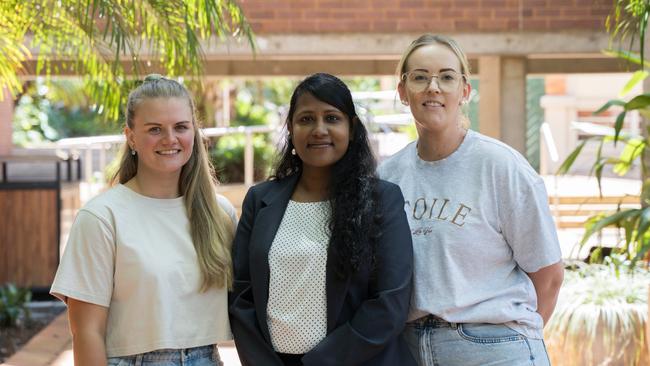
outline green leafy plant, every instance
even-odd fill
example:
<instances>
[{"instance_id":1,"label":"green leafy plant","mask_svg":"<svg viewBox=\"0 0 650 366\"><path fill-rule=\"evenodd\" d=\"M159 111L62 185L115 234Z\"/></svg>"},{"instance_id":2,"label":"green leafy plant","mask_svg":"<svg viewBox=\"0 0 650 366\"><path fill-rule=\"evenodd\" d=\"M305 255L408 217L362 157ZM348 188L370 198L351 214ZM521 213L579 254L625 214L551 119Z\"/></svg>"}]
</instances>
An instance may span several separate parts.
<instances>
[{"instance_id":1,"label":"green leafy plant","mask_svg":"<svg viewBox=\"0 0 650 366\"><path fill-rule=\"evenodd\" d=\"M59 80L46 83L41 78L25 83L24 92L17 101L13 121L13 143L22 146L43 141L52 141L68 137L90 136L116 134L121 132L121 125L116 121L106 121L100 114L96 107L87 99L80 80Z\"/></svg>"},{"instance_id":2,"label":"green leafy plant","mask_svg":"<svg viewBox=\"0 0 650 366\"><path fill-rule=\"evenodd\" d=\"M233 125L238 126L244 126L265 125L269 118L270 113L264 106L239 98L235 102L235 108L236 116Z\"/></svg>"},{"instance_id":3,"label":"green leafy plant","mask_svg":"<svg viewBox=\"0 0 650 366\"><path fill-rule=\"evenodd\" d=\"M645 340L645 331L648 315L647 303L650 274L646 271L636 269L620 271L622 262L615 265L612 261L619 260L629 265L629 261L613 256L614 260L609 261L609 265L579 265L577 269L566 271L564 283L560 292L555 312L545 327L545 337L552 364L574 365L645 365L650 362L648 350Z\"/></svg>"},{"instance_id":4,"label":"green leafy plant","mask_svg":"<svg viewBox=\"0 0 650 366\"><path fill-rule=\"evenodd\" d=\"M245 136L240 134L220 137L216 145L210 152L210 156L219 180L224 183L244 182L244 162ZM257 135L253 137L254 160L253 164L254 168L254 181L260 181L266 179L276 154L276 149L267 141L265 136Z\"/></svg>"},{"instance_id":5,"label":"green leafy plant","mask_svg":"<svg viewBox=\"0 0 650 366\"><path fill-rule=\"evenodd\" d=\"M592 235L607 227L616 227L624 230L624 245L614 250L625 255L633 267L638 261L647 257L650 250L650 183L650 151L646 148L649 144L650 126L650 94L641 94L633 97L628 101L621 99L610 100L593 114L600 114L616 106L621 109L616 118L613 135L583 140L568 156L558 170L557 174L567 173L588 142L594 139L600 140L591 172L597 179L600 190L603 170L606 166L611 166L616 174L625 175L636 161L640 162L642 174L641 208L623 209L619 208L616 212L602 213L589 218L585 225L586 231L579 245L584 245ZM606 27L610 35L610 47L615 42L629 41L628 50L618 50L610 49L604 52L636 65L638 69L621 91L620 98L627 94L650 74L647 69L650 64L645 61L645 39L650 11L650 0L615 0L613 10L606 20ZM638 111L643 118L641 123L642 137L628 136L621 133L626 115L632 111ZM604 144L616 144L620 142L626 144L620 156L604 156L602 152ZM633 49L638 44L638 53Z\"/></svg>"},{"instance_id":6,"label":"green leafy plant","mask_svg":"<svg viewBox=\"0 0 650 366\"><path fill-rule=\"evenodd\" d=\"M0 287L0 326L9 327L14 327L20 323L21 319L28 320L30 317L29 309L27 305L31 299L31 291L26 288L19 288L11 283L5 285Z\"/></svg>"}]
</instances>

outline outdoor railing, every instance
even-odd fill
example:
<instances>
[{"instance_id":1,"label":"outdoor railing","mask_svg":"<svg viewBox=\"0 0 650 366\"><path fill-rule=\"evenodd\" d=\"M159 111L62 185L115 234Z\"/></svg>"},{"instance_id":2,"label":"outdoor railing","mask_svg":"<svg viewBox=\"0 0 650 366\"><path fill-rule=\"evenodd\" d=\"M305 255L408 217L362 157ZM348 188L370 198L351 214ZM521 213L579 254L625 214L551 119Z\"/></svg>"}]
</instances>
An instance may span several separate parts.
<instances>
[{"instance_id":1,"label":"outdoor railing","mask_svg":"<svg viewBox=\"0 0 650 366\"><path fill-rule=\"evenodd\" d=\"M92 182L95 173L99 171L101 177L103 177L103 170L109 162L107 152L116 150L124 143L125 139L124 135L106 135L103 136L68 138L58 140L55 144L58 153L62 152L83 157L84 180L88 183ZM254 153L253 138L254 134L279 132L278 128L270 126L241 126L237 127L220 127L206 128L202 129L204 136L208 138L237 134L244 134L245 138L244 157L244 184L247 186L252 186L254 182ZM100 158L98 164L94 164L93 153L96 150Z\"/></svg>"}]
</instances>

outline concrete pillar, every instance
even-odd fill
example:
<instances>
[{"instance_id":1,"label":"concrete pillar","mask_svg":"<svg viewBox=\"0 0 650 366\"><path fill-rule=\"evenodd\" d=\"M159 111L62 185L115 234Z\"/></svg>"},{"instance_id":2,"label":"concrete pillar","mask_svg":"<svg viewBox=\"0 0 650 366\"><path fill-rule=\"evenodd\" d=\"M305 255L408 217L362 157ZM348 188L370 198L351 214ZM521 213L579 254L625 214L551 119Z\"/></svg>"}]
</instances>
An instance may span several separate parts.
<instances>
[{"instance_id":1,"label":"concrete pillar","mask_svg":"<svg viewBox=\"0 0 650 366\"><path fill-rule=\"evenodd\" d=\"M221 82L221 92L222 110L221 127L229 127L231 120L231 109L230 111L231 103L230 93L231 91L231 87L230 83L228 79L223 79Z\"/></svg>"},{"instance_id":2,"label":"concrete pillar","mask_svg":"<svg viewBox=\"0 0 650 366\"><path fill-rule=\"evenodd\" d=\"M0 102L0 156L12 154L13 143L12 140L13 126L12 127L13 120L13 110L14 108L12 95L5 88L4 90L0 90L0 92L4 93L3 98Z\"/></svg>"},{"instance_id":3,"label":"concrete pillar","mask_svg":"<svg viewBox=\"0 0 650 366\"><path fill-rule=\"evenodd\" d=\"M540 103L544 111L544 122L549 124L551 136L542 138L540 142L542 144L541 149L541 153L546 162L545 166L540 168L540 174L551 174L555 173L561 164L577 145L577 131L571 128L571 123L577 119L577 100L575 96L567 95L546 95L541 98ZM549 157L549 153L547 143L543 138L552 138L558 153L558 161L553 162Z\"/></svg>"},{"instance_id":4,"label":"concrete pillar","mask_svg":"<svg viewBox=\"0 0 650 366\"><path fill-rule=\"evenodd\" d=\"M501 129L501 111L500 107L501 101L501 58L498 56L484 56L479 58L479 76L480 82L479 86L480 90L479 109L479 131L487 136L499 139L501 138L500 127Z\"/></svg>"},{"instance_id":5,"label":"concrete pillar","mask_svg":"<svg viewBox=\"0 0 650 366\"><path fill-rule=\"evenodd\" d=\"M526 77L525 58L521 57L483 56L479 58L480 97L479 106L479 128L481 133L500 140L511 146L525 155L526 144Z\"/></svg>"}]
</instances>

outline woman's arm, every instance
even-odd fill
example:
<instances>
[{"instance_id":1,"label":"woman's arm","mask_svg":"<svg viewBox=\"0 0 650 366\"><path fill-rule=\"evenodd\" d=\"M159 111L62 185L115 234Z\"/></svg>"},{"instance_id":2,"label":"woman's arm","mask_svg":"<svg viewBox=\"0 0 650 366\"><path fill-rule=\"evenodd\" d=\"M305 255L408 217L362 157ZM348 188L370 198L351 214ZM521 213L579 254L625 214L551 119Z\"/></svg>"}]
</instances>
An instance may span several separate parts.
<instances>
[{"instance_id":1,"label":"woman's arm","mask_svg":"<svg viewBox=\"0 0 650 366\"><path fill-rule=\"evenodd\" d=\"M560 262L544 267L535 272L527 273L534 285L537 296L537 311L542 317L545 325L555 309L559 292L564 276L564 266L562 260Z\"/></svg>"},{"instance_id":2,"label":"woman's arm","mask_svg":"<svg viewBox=\"0 0 650 366\"><path fill-rule=\"evenodd\" d=\"M271 346L267 343L262 334L257 319L250 277L249 254L250 237L255 218L255 199L252 187L248 192L242 204L242 212L233 243L233 258L234 280L233 289L229 296L229 310L231 327L241 363L246 366L266 365L264 366L283 365Z\"/></svg>"},{"instance_id":3,"label":"woman's arm","mask_svg":"<svg viewBox=\"0 0 650 366\"><path fill-rule=\"evenodd\" d=\"M70 327L72 335L74 359L75 365L90 365L105 366L107 363L107 359L105 347L105 334L108 309L105 307L69 298L68 299L68 314Z\"/></svg>"},{"instance_id":4,"label":"woman's arm","mask_svg":"<svg viewBox=\"0 0 650 366\"><path fill-rule=\"evenodd\" d=\"M503 203L500 211L503 216L501 220L503 234L513 253L513 258L517 264L529 277L534 285L537 297L537 311L542 317L545 325L555 308L560 287L563 280L563 270L562 255L554 222L548 206L548 197L543 180L538 177L532 181L521 174L512 179L508 188L511 192L504 195L504 199L499 201Z\"/></svg>"},{"instance_id":5,"label":"woman's arm","mask_svg":"<svg viewBox=\"0 0 650 366\"><path fill-rule=\"evenodd\" d=\"M302 358L304 365L332 366L345 365L358 365L368 361L383 351L385 346L396 339L403 329L407 318L411 293L411 286L413 263L413 254L411 233L404 211L404 199L398 187L391 183L380 195L379 209L382 213L382 219L378 227L382 231L375 248L376 265L375 270L375 285L369 291L368 297L363 301L350 320L334 330Z\"/></svg>"}]
</instances>

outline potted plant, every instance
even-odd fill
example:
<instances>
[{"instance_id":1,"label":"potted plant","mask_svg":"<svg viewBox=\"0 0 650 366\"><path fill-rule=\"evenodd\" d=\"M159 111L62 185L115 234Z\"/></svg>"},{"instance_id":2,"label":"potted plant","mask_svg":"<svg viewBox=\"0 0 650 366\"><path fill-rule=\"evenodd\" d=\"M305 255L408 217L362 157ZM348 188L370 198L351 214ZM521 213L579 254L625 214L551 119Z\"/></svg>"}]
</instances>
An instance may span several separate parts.
<instances>
[{"instance_id":1,"label":"potted plant","mask_svg":"<svg viewBox=\"0 0 650 366\"><path fill-rule=\"evenodd\" d=\"M565 279L554 314L545 327L545 336L551 364L568 366L597 365L615 365L626 366L650 364L650 355L646 342L645 329L648 319L648 309L647 304L650 275L646 270L638 269L619 271L621 267L608 260L609 264L578 264L566 272Z\"/></svg>"}]
</instances>

